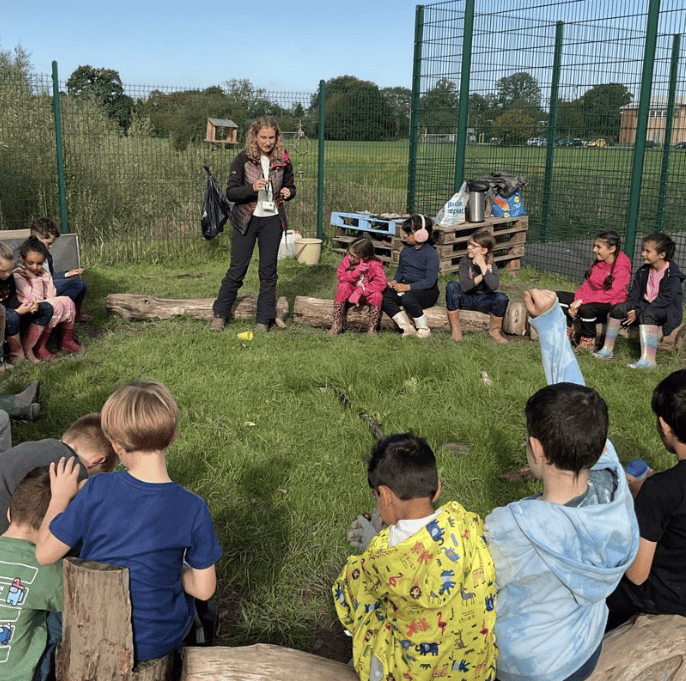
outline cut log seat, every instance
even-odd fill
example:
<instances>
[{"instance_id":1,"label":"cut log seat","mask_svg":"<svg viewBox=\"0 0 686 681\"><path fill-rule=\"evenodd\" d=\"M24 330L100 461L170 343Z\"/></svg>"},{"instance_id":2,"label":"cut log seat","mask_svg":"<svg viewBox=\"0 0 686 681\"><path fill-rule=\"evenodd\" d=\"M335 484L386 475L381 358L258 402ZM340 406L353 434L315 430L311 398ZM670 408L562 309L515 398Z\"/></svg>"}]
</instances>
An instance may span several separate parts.
<instances>
[{"instance_id":1,"label":"cut log seat","mask_svg":"<svg viewBox=\"0 0 686 681\"><path fill-rule=\"evenodd\" d=\"M587 681L686 681L686 618L678 615L640 615L635 621L622 626L607 634L603 640L603 648L595 670Z\"/></svg>"},{"instance_id":2,"label":"cut log seat","mask_svg":"<svg viewBox=\"0 0 686 681\"><path fill-rule=\"evenodd\" d=\"M184 649L181 681L359 681L359 677L351 666L297 650L268 644L257 644L245 647L188 647Z\"/></svg>"},{"instance_id":3,"label":"cut log seat","mask_svg":"<svg viewBox=\"0 0 686 681\"><path fill-rule=\"evenodd\" d=\"M306 324L315 327L330 328L333 322L333 300L301 296L297 296L294 303L292 319L294 323ZM511 335L528 335L527 315L524 302L519 300L511 300L503 324L503 331ZM460 322L463 330L470 331L483 331L488 330L490 323L490 316L484 313L462 310L460 314ZM450 330L446 308L439 306L435 306L425 310L429 327L433 329L441 329ZM368 307L358 308L353 307L348 309L346 325L351 328L367 329L368 319ZM381 328L397 328L394 322L384 313L381 319Z\"/></svg>"},{"instance_id":4,"label":"cut log seat","mask_svg":"<svg viewBox=\"0 0 686 681\"><path fill-rule=\"evenodd\" d=\"M143 295L133 294L108 294L106 301L106 308L109 314L117 314L129 319L167 319L180 315L186 315L203 320L211 320L213 316L212 306L215 299L210 298L202 299L166 299ZM255 317L257 305L257 297L238 297L231 313L235 318L240 319ZM277 320L282 322L289 313L289 306L286 297L280 297L277 301Z\"/></svg>"}]
</instances>

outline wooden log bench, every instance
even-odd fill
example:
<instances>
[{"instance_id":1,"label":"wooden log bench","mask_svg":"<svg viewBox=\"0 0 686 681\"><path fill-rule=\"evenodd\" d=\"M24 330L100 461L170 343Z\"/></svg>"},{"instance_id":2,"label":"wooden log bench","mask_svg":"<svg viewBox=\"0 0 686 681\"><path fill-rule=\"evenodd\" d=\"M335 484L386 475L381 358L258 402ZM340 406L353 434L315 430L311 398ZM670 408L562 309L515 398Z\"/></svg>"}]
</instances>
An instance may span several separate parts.
<instances>
[{"instance_id":1,"label":"wooden log bench","mask_svg":"<svg viewBox=\"0 0 686 681\"><path fill-rule=\"evenodd\" d=\"M174 316L187 315L203 320L209 320L213 317L212 305L215 299L166 299L136 294L109 294L106 300L106 308L109 314L117 314L128 319L168 319ZM291 321L321 328L330 328L333 322L333 300L301 296L296 296ZM503 331L511 335L524 336L530 334L525 305L522 300L511 300L503 322ZM467 331L487 331L490 324L490 316L479 312L464 310L460 314L461 327ZM446 307L435 306L425 310L430 328L450 330ZM255 317L257 298L253 297L238 298L232 312L236 319ZM366 307L350 308L347 317L348 328L367 329L368 311ZM277 300L277 324L282 327L289 312L288 301L284 296ZM397 328L394 322L384 313L381 319L381 328Z\"/></svg>"},{"instance_id":2,"label":"wooden log bench","mask_svg":"<svg viewBox=\"0 0 686 681\"><path fill-rule=\"evenodd\" d=\"M133 294L109 294L106 299L106 309L109 314L117 314L126 318L139 320L148 319L167 319L181 315L187 315L202 320L212 320L214 298L198 299L166 299L143 295ZM257 306L257 297L238 297L230 313L237 319L255 318ZM285 296L277 299L277 325L281 326L289 313L289 305Z\"/></svg>"},{"instance_id":3,"label":"wooden log bench","mask_svg":"<svg viewBox=\"0 0 686 681\"><path fill-rule=\"evenodd\" d=\"M333 322L333 300L301 296L297 296L293 308L292 322L306 324L315 327L330 328ZM525 303L520 300L511 300L503 321L503 332L513 335L523 336L529 333ZM463 310L460 313L460 321L463 331L486 331L490 325L490 315L479 312ZM425 310L429 327L434 329L450 330L446 307L434 306ZM349 328L367 329L368 310L365 306L361 308L349 308L346 323ZM381 318L381 328L397 328L393 320L384 313Z\"/></svg>"}]
</instances>

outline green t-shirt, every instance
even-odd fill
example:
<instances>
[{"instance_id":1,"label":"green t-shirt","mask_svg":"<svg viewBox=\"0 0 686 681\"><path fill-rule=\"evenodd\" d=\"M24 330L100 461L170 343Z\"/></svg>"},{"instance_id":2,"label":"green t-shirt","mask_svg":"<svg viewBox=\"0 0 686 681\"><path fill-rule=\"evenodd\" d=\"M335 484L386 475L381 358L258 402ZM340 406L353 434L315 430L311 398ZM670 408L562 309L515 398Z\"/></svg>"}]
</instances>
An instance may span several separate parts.
<instances>
[{"instance_id":1,"label":"green t-shirt","mask_svg":"<svg viewBox=\"0 0 686 681\"><path fill-rule=\"evenodd\" d=\"M46 646L47 638L47 611L62 611L63 593L62 560L50 565L40 566L35 557L35 546L27 540L0 536L0 681L31 681L37 664Z\"/></svg>"}]
</instances>

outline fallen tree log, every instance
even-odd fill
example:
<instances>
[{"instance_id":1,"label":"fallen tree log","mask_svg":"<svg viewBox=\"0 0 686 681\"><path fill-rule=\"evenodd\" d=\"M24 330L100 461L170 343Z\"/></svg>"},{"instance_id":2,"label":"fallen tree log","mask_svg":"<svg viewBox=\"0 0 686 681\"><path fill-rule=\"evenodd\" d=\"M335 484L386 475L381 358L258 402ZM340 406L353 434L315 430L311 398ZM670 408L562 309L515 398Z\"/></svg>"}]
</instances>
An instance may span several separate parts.
<instances>
[{"instance_id":1,"label":"fallen tree log","mask_svg":"<svg viewBox=\"0 0 686 681\"><path fill-rule=\"evenodd\" d=\"M168 319L175 316L186 315L202 320L211 320L213 316L212 306L215 299L167 299L135 294L109 294L106 299L106 309L109 314L117 314L128 319ZM231 311L236 320L255 317L257 306L257 297L238 297ZM289 312L288 301L284 296L277 299L277 320L283 322Z\"/></svg>"},{"instance_id":2,"label":"fallen tree log","mask_svg":"<svg viewBox=\"0 0 686 681\"><path fill-rule=\"evenodd\" d=\"M333 300L301 296L297 296L294 303L292 321L296 323L306 324L316 327L330 328L333 322ZM511 300L503 323L503 330L510 335L528 335L527 315L524 302L519 300ZM490 323L490 316L484 313L462 310L460 314L460 323L464 331L483 331L488 330ZM430 328L450 330L446 307L435 306L425 310L428 322ZM366 329L368 322L368 307L359 308L353 307L348 309L346 325L352 328ZM394 322L386 314L382 314L381 321L381 328L397 328Z\"/></svg>"},{"instance_id":3,"label":"fallen tree log","mask_svg":"<svg viewBox=\"0 0 686 681\"><path fill-rule=\"evenodd\" d=\"M359 681L359 678L351 666L304 652L269 644L257 644L245 647L213 647L209 648L189 647L184 649L181 681Z\"/></svg>"},{"instance_id":4,"label":"fallen tree log","mask_svg":"<svg viewBox=\"0 0 686 681\"><path fill-rule=\"evenodd\" d=\"M56 654L56 681L165 681L169 678L172 656L144 662L134 667L134 653L128 569L74 558L66 558L64 562L64 593L62 639Z\"/></svg>"},{"instance_id":5,"label":"fallen tree log","mask_svg":"<svg viewBox=\"0 0 686 681\"><path fill-rule=\"evenodd\" d=\"M603 640L602 652L595 670L587 681L686 681L686 618L676 615L640 615L634 622L626 624L608 633Z\"/></svg>"}]
</instances>

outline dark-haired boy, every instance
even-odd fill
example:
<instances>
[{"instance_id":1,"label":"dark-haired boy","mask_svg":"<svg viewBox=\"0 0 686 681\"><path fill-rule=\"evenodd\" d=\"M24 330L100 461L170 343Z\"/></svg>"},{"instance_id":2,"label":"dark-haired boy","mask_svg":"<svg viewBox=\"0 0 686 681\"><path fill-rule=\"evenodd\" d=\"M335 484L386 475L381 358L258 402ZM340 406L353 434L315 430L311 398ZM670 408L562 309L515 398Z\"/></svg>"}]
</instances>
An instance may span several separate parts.
<instances>
[{"instance_id":1,"label":"dark-haired boy","mask_svg":"<svg viewBox=\"0 0 686 681\"><path fill-rule=\"evenodd\" d=\"M40 566L36 560L35 546L40 526L50 501L50 480L48 467L39 467L29 472L16 488L9 507L9 525L0 538L0 653L0 681L32 681L35 670L45 650L48 637L47 613L62 611L63 595L62 562L47 566Z\"/></svg>"},{"instance_id":2,"label":"dark-haired boy","mask_svg":"<svg viewBox=\"0 0 686 681\"><path fill-rule=\"evenodd\" d=\"M643 482L630 478L630 485L635 496L635 507L640 533L640 540L638 554L614 593L606 600L610 611L607 628L611 629L621 624L636 613L686 615L686 368L669 375L658 384L653 393L651 405L656 416L658 431L667 451L676 455L677 463L671 469L652 475Z\"/></svg>"},{"instance_id":3,"label":"dark-haired boy","mask_svg":"<svg viewBox=\"0 0 686 681\"><path fill-rule=\"evenodd\" d=\"M549 385L536 393L527 401L527 458L534 476L543 482L543 492L494 510L485 520L486 538L496 567L497 603L496 635L499 649L497 672L499 681L582 681L590 676L598 660L607 617L605 601L633 560L638 548L638 530L628 484L611 441L606 440L608 424L607 406L595 390L586 387L566 334L565 318L553 291L526 291L526 305L540 339L543 363Z\"/></svg>"},{"instance_id":4,"label":"dark-haired boy","mask_svg":"<svg viewBox=\"0 0 686 681\"><path fill-rule=\"evenodd\" d=\"M60 228L51 218L42 217L34 220L30 226L30 235L39 239L46 247L48 252L47 263L58 296L67 296L74 302L76 313L75 322L88 322L93 320L92 315L83 313L82 307L88 288L86 281L80 278L85 268L78 268L66 271L55 272L51 250L54 243L61 234Z\"/></svg>"},{"instance_id":5,"label":"dark-haired boy","mask_svg":"<svg viewBox=\"0 0 686 681\"><path fill-rule=\"evenodd\" d=\"M79 480L85 480L96 473L113 471L118 458L109 440L105 437L101 424L100 414L92 413L79 418L65 431L60 440L49 438L38 441L30 441L22 443L0 454L0 533L5 531L8 526L6 515L14 490L29 471L38 466L43 466L58 462L62 458L77 457L80 465Z\"/></svg>"},{"instance_id":6,"label":"dark-haired boy","mask_svg":"<svg viewBox=\"0 0 686 681\"><path fill-rule=\"evenodd\" d=\"M362 681L401 680L428 681L436 677L449 680L482 681L493 680L495 671L494 608L494 573L492 560L482 536L483 521L455 502L449 502L436 511L433 506L440 493L435 455L426 441L409 433L392 435L376 442L368 467L368 482L376 498L378 511L387 528L373 537L362 556L351 556L333 588L335 604L340 620L353 637L354 666Z\"/></svg>"}]
</instances>

